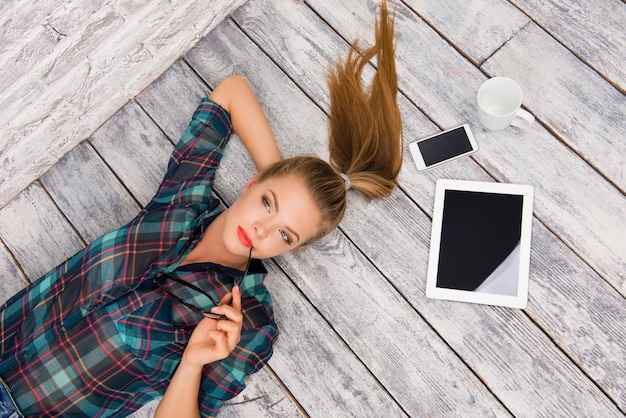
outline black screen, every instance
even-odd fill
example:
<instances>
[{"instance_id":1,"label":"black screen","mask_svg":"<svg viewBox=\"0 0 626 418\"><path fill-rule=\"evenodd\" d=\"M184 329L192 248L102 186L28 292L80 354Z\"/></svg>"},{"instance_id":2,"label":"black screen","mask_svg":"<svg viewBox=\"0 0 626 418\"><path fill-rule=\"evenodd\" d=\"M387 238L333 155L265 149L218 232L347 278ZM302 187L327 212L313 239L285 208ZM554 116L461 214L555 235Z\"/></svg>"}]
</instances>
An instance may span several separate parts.
<instances>
[{"instance_id":1,"label":"black screen","mask_svg":"<svg viewBox=\"0 0 626 418\"><path fill-rule=\"evenodd\" d=\"M417 144L423 157L426 167L468 152L472 150L471 145L463 127L459 127L448 132L419 142Z\"/></svg>"},{"instance_id":2,"label":"black screen","mask_svg":"<svg viewBox=\"0 0 626 418\"><path fill-rule=\"evenodd\" d=\"M464 191L446 190L445 195L437 280L437 287L474 291L488 288L487 293L514 294L517 287L517 275L511 273L519 263L519 247L521 232L523 197L519 195Z\"/></svg>"}]
</instances>

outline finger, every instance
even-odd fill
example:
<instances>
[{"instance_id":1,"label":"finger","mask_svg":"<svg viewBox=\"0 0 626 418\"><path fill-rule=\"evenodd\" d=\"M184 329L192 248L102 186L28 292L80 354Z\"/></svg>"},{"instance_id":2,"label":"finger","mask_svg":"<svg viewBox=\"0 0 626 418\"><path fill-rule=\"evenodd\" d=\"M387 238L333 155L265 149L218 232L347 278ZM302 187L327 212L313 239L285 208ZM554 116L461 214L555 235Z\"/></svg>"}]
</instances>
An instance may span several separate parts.
<instances>
[{"instance_id":1,"label":"finger","mask_svg":"<svg viewBox=\"0 0 626 418\"><path fill-rule=\"evenodd\" d=\"M231 305L235 310L240 311L241 311L241 293L240 289L238 285L234 285L236 286L233 286L232 295L232 301Z\"/></svg>"},{"instance_id":2,"label":"finger","mask_svg":"<svg viewBox=\"0 0 626 418\"><path fill-rule=\"evenodd\" d=\"M218 330L212 330L207 336L207 342L210 341L208 345L205 346L204 352L205 362L210 362L221 359L226 358L233 349L229 347L230 339L226 333Z\"/></svg>"},{"instance_id":3,"label":"finger","mask_svg":"<svg viewBox=\"0 0 626 418\"><path fill-rule=\"evenodd\" d=\"M237 322L235 323L241 324L243 320L243 316L240 309L236 309L230 305L220 305L211 309L212 313L223 315L230 321Z\"/></svg>"},{"instance_id":4,"label":"finger","mask_svg":"<svg viewBox=\"0 0 626 418\"><path fill-rule=\"evenodd\" d=\"M225 333L225 335L228 341L228 346L230 350L234 349L234 348L240 340L241 336L241 325L230 321L219 321L218 329Z\"/></svg>"},{"instance_id":5,"label":"finger","mask_svg":"<svg viewBox=\"0 0 626 418\"><path fill-rule=\"evenodd\" d=\"M205 318L198 322L195 328L194 328L190 337L190 342L201 341L207 339L210 331L212 330L216 330L218 321L210 319Z\"/></svg>"},{"instance_id":6,"label":"finger","mask_svg":"<svg viewBox=\"0 0 626 418\"><path fill-rule=\"evenodd\" d=\"M194 333L198 335L206 335L209 331L217 328L217 321L213 319L207 318L203 318L203 319L199 321L191 335Z\"/></svg>"},{"instance_id":7,"label":"finger","mask_svg":"<svg viewBox=\"0 0 626 418\"><path fill-rule=\"evenodd\" d=\"M217 330L228 333L241 333L241 327L239 323L233 321L229 321L221 320L223 321L219 321L217 326Z\"/></svg>"},{"instance_id":8,"label":"finger","mask_svg":"<svg viewBox=\"0 0 626 418\"><path fill-rule=\"evenodd\" d=\"M214 339L214 346L213 348L215 355L221 359L226 358L230 353L235 346L229 347L230 340L227 334L220 331L218 336L217 334Z\"/></svg>"},{"instance_id":9,"label":"finger","mask_svg":"<svg viewBox=\"0 0 626 418\"><path fill-rule=\"evenodd\" d=\"M218 305L224 305L229 304L231 303L232 295L233 297L232 292L229 292L221 299Z\"/></svg>"}]
</instances>

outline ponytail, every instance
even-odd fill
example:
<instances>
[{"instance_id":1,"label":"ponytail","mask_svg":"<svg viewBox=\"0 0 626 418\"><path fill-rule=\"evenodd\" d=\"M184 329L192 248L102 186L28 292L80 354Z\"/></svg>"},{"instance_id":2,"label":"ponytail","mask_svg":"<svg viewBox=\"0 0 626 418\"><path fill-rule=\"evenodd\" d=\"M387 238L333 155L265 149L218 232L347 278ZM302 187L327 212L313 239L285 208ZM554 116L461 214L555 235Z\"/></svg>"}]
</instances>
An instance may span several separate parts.
<instances>
[{"instance_id":1,"label":"ponytail","mask_svg":"<svg viewBox=\"0 0 626 418\"><path fill-rule=\"evenodd\" d=\"M331 163L339 173L345 173L350 181L351 187L359 192L367 199L389 196L397 182L397 177L401 168L403 148L401 116L396 102L397 90L397 79L394 54L395 48L393 37L394 21L390 19L386 2L382 0L380 10L380 18L375 25L375 44L360 54L356 51L357 43L353 44L345 61L340 61L335 70L331 70L328 80L330 92L330 128L329 147ZM368 88L364 89L361 80L362 72L365 66L372 57L376 57L378 69Z\"/></svg>"},{"instance_id":2,"label":"ponytail","mask_svg":"<svg viewBox=\"0 0 626 418\"><path fill-rule=\"evenodd\" d=\"M346 208L347 189L352 188L368 199L388 197L397 183L397 177L401 168L403 149L401 116L396 102L397 90L397 79L394 54L395 48L393 37L394 25L388 14L386 0L381 0L380 17L375 26L375 44L361 53L357 52L357 43L353 44L345 61L340 61L335 70L331 70L328 79L330 94L330 135L329 140L330 164L316 157L302 156L281 160L264 169L260 174L259 182L269 178L294 174L301 178L320 211L322 220L318 233L302 245L322 238L340 223ZM378 69L369 87L365 90L361 81L362 71L369 60L375 57L377 61Z\"/></svg>"}]
</instances>

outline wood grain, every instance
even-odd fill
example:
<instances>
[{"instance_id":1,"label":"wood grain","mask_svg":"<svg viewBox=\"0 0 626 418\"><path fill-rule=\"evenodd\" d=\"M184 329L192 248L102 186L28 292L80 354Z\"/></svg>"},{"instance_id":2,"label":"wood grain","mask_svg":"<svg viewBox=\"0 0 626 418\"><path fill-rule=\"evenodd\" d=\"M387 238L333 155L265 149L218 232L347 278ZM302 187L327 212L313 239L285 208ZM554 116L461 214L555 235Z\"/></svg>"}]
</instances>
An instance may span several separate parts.
<instances>
[{"instance_id":1,"label":"wood grain","mask_svg":"<svg viewBox=\"0 0 626 418\"><path fill-rule=\"evenodd\" d=\"M5 205L30 183L39 177L63 156L92 133L128 101L153 81L184 53L245 0L220 0L207 3L190 0L179 0L173 3L163 0L131 4L120 0L104 2L89 2L85 7L69 2L39 2L27 6L15 0L1 10L0 19L7 22L6 33L14 41L0 44L6 51L1 68L2 74L9 74L6 88L0 89L0 130L0 208Z\"/></svg>"},{"instance_id":2,"label":"wood grain","mask_svg":"<svg viewBox=\"0 0 626 418\"><path fill-rule=\"evenodd\" d=\"M30 281L34 281L44 274L82 249L84 245L70 225L43 189L40 184L35 183L25 190L14 200L0 211L0 238L10 250Z\"/></svg>"},{"instance_id":3,"label":"wood grain","mask_svg":"<svg viewBox=\"0 0 626 418\"><path fill-rule=\"evenodd\" d=\"M503 131L493 132L485 130L477 120L475 99L477 90L486 77L434 31L425 25L415 25L410 12L398 4L396 22L398 35L397 56L401 90L432 120L439 126L447 128L466 122L472 127L480 148L475 158L497 181L532 185L536 189L534 213L582 257L624 294L626 294L626 242L619 237L626 236L626 225L621 214L626 201L623 194L539 123L526 130L511 128ZM340 22L350 18L363 24L371 18L368 9L355 0L347 0L332 7L321 0L310 4L332 25L341 28L341 36L348 39L358 31L358 25L338 26ZM527 94L540 97L542 92L527 89ZM609 127L620 121L606 120ZM623 164L618 163L614 169L623 170ZM520 79L521 86L526 86L525 79ZM542 118L542 113L536 112L537 117Z\"/></svg>"},{"instance_id":4,"label":"wood grain","mask_svg":"<svg viewBox=\"0 0 626 418\"><path fill-rule=\"evenodd\" d=\"M281 334L268 367L247 379L248 388L225 406L219 416L622 416L626 411L626 260L623 181L624 93L622 2L553 2L545 0L427 2L411 0L391 3L396 13L397 53L405 143L468 121L479 143L480 153L419 173L407 150L398 188L389 199L367 203L350 192L348 211L338 230L308 249L269 260L268 286L272 292ZM47 175L28 189L0 211L0 297L24 286L24 274L32 280L84 245L75 230L86 236L115 223L147 202L160 182L170 150L186 126L200 98L228 74L245 74L265 109L284 156L308 153L327 158L327 70L357 36L370 45L377 0L291 0L280 2L253 0L212 32L134 100L120 102L121 110ZM521 310L428 300L424 293L435 181L440 178L527 183L536 188L528 308ZM101 58L79 31L89 29L110 50L117 35L100 32L108 15L132 20L150 11L151 2L88 2L80 7L63 1L42 0L41 7L18 7L18 1L0 3L0 72L9 61L16 70L0 80L16 92L29 67L44 68L31 56L53 49L60 54L70 44ZM517 78L525 92L524 106L539 119L530 129L487 132L476 121L475 95L480 83L493 74ZM229 204L256 170L236 135L229 144L215 183L219 195ZM86 192L80 181L64 178L77 170L96 191L85 194L100 203L120 199L120 207L111 206L99 226L79 221L99 211L86 202L70 203L69 196ZM73 85L63 78L69 69L80 71L81 59L68 55L48 68L50 88L86 91L79 76ZM156 34L144 47L128 53L144 66L152 64L140 54L168 47L173 32ZM24 161L2 150L10 137L3 134L0 146L0 199L4 198L5 168ZM69 113L45 123L76 126L85 113L72 112L66 103L54 102ZM107 69L108 63L90 69L98 82L115 82L96 71ZM152 417L156 400L132 416ZM35 112L43 112L42 102L29 101ZM46 149L52 162L63 154ZM11 126L2 112L0 129ZM25 125L23 138L39 124ZM149 27L162 15L146 17ZM89 117L106 120L96 109ZM365 69L364 80L370 78L374 67ZM59 137L51 130L45 140ZM39 153L49 145L40 140ZM78 95L71 100L94 100ZM174 3L184 9L185 0Z\"/></svg>"},{"instance_id":5,"label":"wood grain","mask_svg":"<svg viewBox=\"0 0 626 418\"><path fill-rule=\"evenodd\" d=\"M116 175L139 202L141 206L145 206L154 195L166 171L169 158L174 146L168 139L134 101L131 101L91 136L91 142L96 150L107 162Z\"/></svg>"},{"instance_id":6,"label":"wood grain","mask_svg":"<svg viewBox=\"0 0 626 418\"><path fill-rule=\"evenodd\" d=\"M623 194L626 189L626 166L623 162L626 151L626 144L623 139L626 135L626 96L611 85L537 26L530 25L519 33L480 67L491 75L505 75L521 81L526 91L524 102L526 106L533 110L558 136L619 188Z\"/></svg>"},{"instance_id":7,"label":"wood grain","mask_svg":"<svg viewBox=\"0 0 626 418\"><path fill-rule=\"evenodd\" d=\"M497 0L473 0L469 1L457 0L441 2L422 0L410 0L405 3L453 45L463 52L474 64L481 63L485 60L504 44L529 22L529 18L514 7L511 3Z\"/></svg>"},{"instance_id":8,"label":"wood grain","mask_svg":"<svg viewBox=\"0 0 626 418\"><path fill-rule=\"evenodd\" d=\"M47 173L41 178L41 182L52 197L60 209L79 233L85 242L90 242L105 233L129 222L141 209L87 142L83 142L68 154Z\"/></svg>"},{"instance_id":9,"label":"wood grain","mask_svg":"<svg viewBox=\"0 0 626 418\"><path fill-rule=\"evenodd\" d=\"M266 52L279 57L276 61L291 74L290 68L299 66L308 68L307 77L302 77L296 72L293 76L305 89L309 95L321 103L327 103L327 97L318 97L317 92L323 91L323 80L316 79L313 75L319 75L319 66L311 65L311 62L327 62L329 58L318 51L335 51L335 44L330 41L326 41L323 35L310 36L314 31L311 16L299 18L290 11L277 10L269 3L263 3L264 10L242 8L234 16L244 31L250 35ZM358 245L374 260L381 260L382 265L405 265L407 261L406 253L420 250L411 241L407 247L397 245L407 238L400 236L387 237L394 230L393 225L405 225L404 231L409 230L426 231L427 228L414 225L406 220L406 215L401 216L388 223L381 224L380 232L372 230L372 224L365 221L351 229L357 231L368 231ZM584 328L587 332L579 338L571 338L575 333L571 334L568 343L570 350L574 350L589 370L596 370L598 358L594 356L589 356L582 350L576 350L581 340L593 335L601 339L605 336L603 329L606 325L611 326L611 319L605 318L602 325L596 326L593 321L585 321L584 325L579 323L576 328ZM434 191L434 181L437 177L458 178L468 178L468 171L461 177L458 170L439 169L433 179L429 174L433 171L423 174L417 173L412 166L415 175L402 177L407 179L403 186L422 195L424 190ZM619 387L619 383L623 379L624 371L621 367L615 368L616 363L608 361L595 377L605 380L608 386ZM594 286L594 295L605 298L605 305L620 306L620 298L598 278ZM286 13L290 13L289 23L282 25L287 41L271 38L271 29ZM421 265L410 264L403 269L396 268L390 276L401 275L400 271L425 271L425 259ZM623 332L617 332L618 338L610 338L601 350L608 356L614 358L611 347L619 341ZM580 309L580 305L569 304L567 293L563 293L559 305L568 311L575 312ZM417 115L417 109L403 111L405 117L405 124L411 124ZM566 250L562 250L559 255L570 260L566 263L580 264L580 260L574 255L568 254ZM423 128L409 129L405 126L405 134L415 138ZM383 219L391 213L388 208L371 218ZM425 198L416 200L428 206L432 200L432 193ZM537 271L548 271L552 265L548 263L537 267ZM425 176L431 177L430 182L420 182L415 185L415 178L419 179ZM472 179L490 180L483 172L482 175L471 175ZM543 318L549 322L561 320L559 315ZM573 381L584 380L584 376L565 376ZM399 249L397 256L384 249L393 248ZM550 234L544 230L539 240L549 238ZM581 277L578 283L582 286L586 286L586 278ZM530 331L535 326L527 321L525 327ZM371 247L371 242L388 244ZM319 45L309 45L313 37ZM554 303L550 298L538 303ZM621 304L619 317L623 316L623 304ZM313 86L308 86L309 80L316 80ZM404 289L410 294L410 282ZM535 376L531 373L527 379L534 380ZM605 370L611 370L609 378L605 374ZM615 398L621 398L619 389ZM528 349L521 344L520 348L524 351ZM427 245L422 252L427 254ZM564 291L571 285L565 284ZM297 48L304 44L307 48ZM575 383L571 387L575 388L579 384ZM272 21L268 16L277 19Z\"/></svg>"},{"instance_id":10,"label":"wood grain","mask_svg":"<svg viewBox=\"0 0 626 418\"><path fill-rule=\"evenodd\" d=\"M0 305L4 304L10 297L26 286L27 282L25 278L18 267L5 246L0 242L0 271L2 272L2 276L0 279Z\"/></svg>"},{"instance_id":11,"label":"wood grain","mask_svg":"<svg viewBox=\"0 0 626 418\"><path fill-rule=\"evenodd\" d=\"M626 90L626 69L624 65L624 57L626 53L626 33L623 28L626 21L626 6L623 1L617 0L590 1L570 0L566 1L532 0L514 0L511 2L521 9L539 24L557 40L563 43L585 62L601 74L612 84L618 87L623 94Z\"/></svg>"}]
</instances>

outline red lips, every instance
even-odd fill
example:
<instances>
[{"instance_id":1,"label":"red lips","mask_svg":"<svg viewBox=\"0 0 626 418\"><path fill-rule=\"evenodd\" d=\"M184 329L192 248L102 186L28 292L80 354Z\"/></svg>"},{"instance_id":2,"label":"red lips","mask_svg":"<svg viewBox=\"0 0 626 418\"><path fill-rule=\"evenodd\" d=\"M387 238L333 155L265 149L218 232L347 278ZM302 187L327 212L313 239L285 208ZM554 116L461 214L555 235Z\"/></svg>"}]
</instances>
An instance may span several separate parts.
<instances>
[{"instance_id":1,"label":"red lips","mask_svg":"<svg viewBox=\"0 0 626 418\"><path fill-rule=\"evenodd\" d=\"M253 246L252 240L250 238L244 229L240 226L238 226L237 233L238 233L238 237L241 243L248 248L252 248Z\"/></svg>"}]
</instances>

